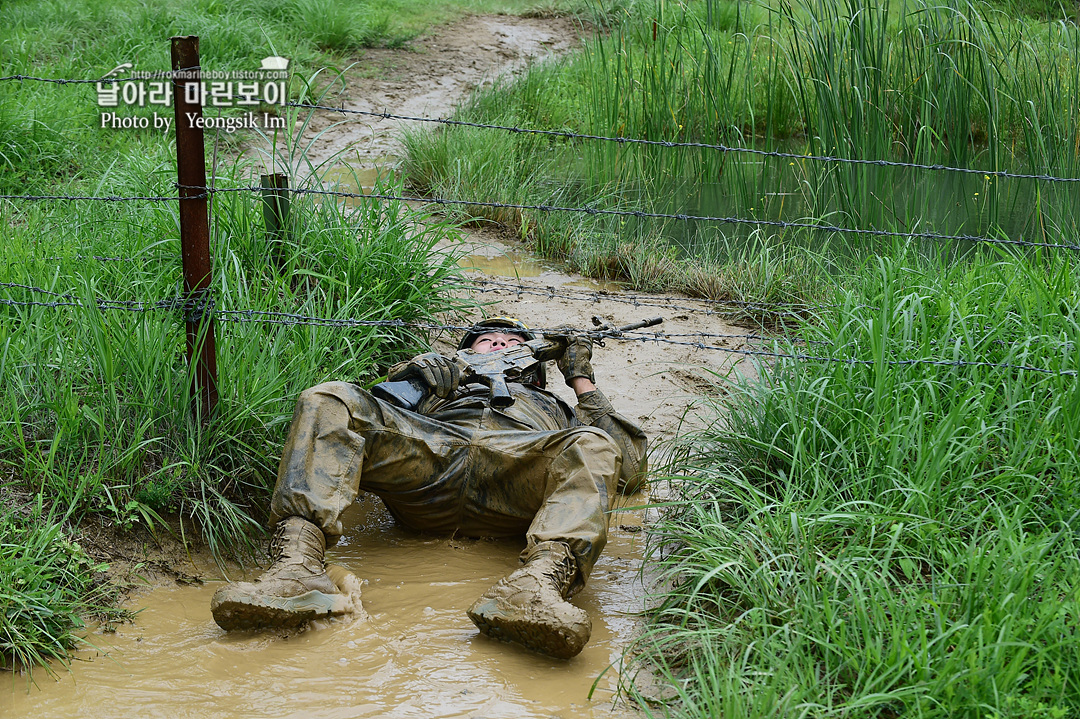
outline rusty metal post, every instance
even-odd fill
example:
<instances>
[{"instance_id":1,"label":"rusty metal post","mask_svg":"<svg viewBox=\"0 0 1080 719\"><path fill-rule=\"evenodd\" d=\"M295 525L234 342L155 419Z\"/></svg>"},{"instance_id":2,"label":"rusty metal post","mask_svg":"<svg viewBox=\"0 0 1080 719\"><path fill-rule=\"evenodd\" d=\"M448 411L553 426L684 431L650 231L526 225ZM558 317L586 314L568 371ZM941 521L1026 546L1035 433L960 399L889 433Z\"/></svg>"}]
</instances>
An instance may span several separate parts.
<instances>
[{"instance_id":1,"label":"rusty metal post","mask_svg":"<svg viewBox=\"0 0 1080 719\"><path fill-rule=\"evenodd\" d=\"M187 302L185 313L188 358L192 371L191 393L197 398L196 411L203 410L202 419L208 419L218 400L215 340L211 288L212 270L209 239L204 142L203 138L201 77L198 36L171 37L172 68L174 73L173 86L179 190L179 214L185 298ZM189 83L194 85L193 92L186 90Z\"/></svg>"},{"instance_id":2,"label":"rusty metal post","mask_svg":"<svg viewBox=\"0 0 1080 719\"><path fill-rule=\"evenodd\" d=\"M289 218L289 179L286 173L276 173L261 176L263 212L267 245L278 269L284 269L287 260L286 244L290 237Z\"/></svg>"}]
</instances>

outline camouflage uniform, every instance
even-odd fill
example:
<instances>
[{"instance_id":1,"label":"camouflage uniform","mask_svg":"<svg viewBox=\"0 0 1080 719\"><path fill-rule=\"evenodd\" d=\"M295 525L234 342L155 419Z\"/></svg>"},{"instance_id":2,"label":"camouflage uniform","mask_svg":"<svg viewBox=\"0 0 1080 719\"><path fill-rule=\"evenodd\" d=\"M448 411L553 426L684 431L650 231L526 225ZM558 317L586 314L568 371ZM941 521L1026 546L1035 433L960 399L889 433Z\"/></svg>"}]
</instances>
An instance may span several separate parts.
<instances>
[{"instance_id":1,"label":"camouflage uniform","mask_svg":"<svg viewBox=\"0 0 1080 719\"><path fill-rule=\"evenodd\" d=\"M295 514L319 525L332 545L342 533L341 516L362 489L380 497L398 522L424 532L492 537L527 536L524 558L538 542L565 542L570 548L579 568L570 592L581 589L606 542L607 514L616 491L636 491L646 475L646 437L639 427L615 412L600 390L580 395L576 412L553 394L531 385L508 384L516 402L504 409L489 407L487 387L466 387L447 400L428 395L415 412L397 408L353 384L332 381L306 390L298 400L271 504L271 524Z\"/></svg>"}]
</instances>

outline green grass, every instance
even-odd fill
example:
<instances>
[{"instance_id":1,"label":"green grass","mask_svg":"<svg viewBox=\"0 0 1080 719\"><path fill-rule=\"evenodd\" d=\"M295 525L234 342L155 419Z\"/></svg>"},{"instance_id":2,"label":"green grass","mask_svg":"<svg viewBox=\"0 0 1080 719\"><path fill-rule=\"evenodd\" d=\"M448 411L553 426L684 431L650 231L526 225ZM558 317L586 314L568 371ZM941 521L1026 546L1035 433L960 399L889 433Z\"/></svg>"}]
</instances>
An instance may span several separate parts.
<instances>
[{"instance_id":1,"label":"green grass","mask_svg":"<svg viewBox=\"0 0 1080 719\"><path fill-rule=\"evenodd\" d=\"M678 716L937 717L1066 717L1080 712L1080 564L1077 560L1079 403L1076 370L1078 275L1070 260L1018 261L1011 257L947 267L897 249L846 280L834 306L777 347L790 355L804 350L799 341L816 342L813 353L855 360L851 363L783 360L763 366L759 383L728 378L711 427L682 438L673 467L677 490L654 539L653 559L671 590L656 598L648 629L637 647L679 691ZM912 358L988 364L972 366L901 363ZM1047 369L1048 373L1014 368L1021 365Z\"/></svg>"},{"instance_id":2,"label":"green grass","mask_svg":"<svg viewBox=\"0 0 1080 719\"><path fill-rule=\"evenodd\" d=\"M809 339L855 363L781 362L762 368L762 383L732 383L713 427L687 439L671 472L687 478L655 541L673 591L659 599L638 648L681 693L671 711L691 716L1065 716L1078 709L1076 513L1077 384L1074 377L997 367L886 364L919 356L1075 370L1078 297L1075 267L1064 257L976 254L946 265L965 249L848 242L805 231L781 232L505 210L488 215L581 270L649 289L672 287L700 296L780 303L822 301L832 308L803 318L786 351ZM3 202L0 206L1 282L31 285L78 299L82 307L28 305L62 298L14 287L1 289L0 326L0 466L7 481L55 501L59 514L0 514L6 657L29 665L64 655L92 598L99 569L63 537L80 518L92 515L121 527L155 523L168 511L224 554L254 537L296 394L331 376L367 383L427 337L388 329L232 322L217 325L221 405L208 426L192 419L182 321L175 313L100 310L94 299L153 301L174 296L180 276L177 217L173 204ZM1076 28L953 1L866 8L858 4L632 3L593 7L588 13L608 31L582 54L475 97L461 118L534 127L1076 175ZM1052 242L1076 242L1076 202L1056 186L778 160L750 164L741 156L565 142L450 128L409 137L408 179L415 187L447 197L792 219L880 228L1011 234ZM0 66L7 72L58 77L95 77L128 60L139 69L165 69L169 35L200 34L205 67L248 70L271 52L291 57L300 78L323 66L345 67L368 45L398 45L435 22L505 6L497 1L363 4L297 1L84 3L14 2L0 8ZM289 241L268 243L256 195L215 195L211 230L218 309L280 311L326 318L427 320L456 309L442 280L453 280L453 260L433 250L454 228L391 202L347 208L296 196ZM175 168L170 141L152 131L100 131L93 87L2 83L0 94L0 193L171 195ZM254 166L218 162L218 186L258 184ZM302 149L283 147L287 166L303 167ZM293 98L305 98L317 79L293 84ZM234 142L206 148L231 157ZM530 6L535 13L581 8Z\"/></svg>"},{"instance_id":3,"label":"green grass","mask_svg":"<svg viewBox=\"0 0 1080 719\"><path fill-rule=\"evenodd\" d=\"M7 203L0 207L6 263L0 267L0 282L38 287L65 297L12 287L0 288L0 297L13 303L0 306L0 462L14 482L70 511L73 522L94 514L122 529L138 524L160 529L159 514L178 515L186 535L201 536L220 557L256 544L295 396L305 388L331 377L371 384L398 357L427 345L424 332L388 328L220 322L216 326L219 404L209 425L193 418L182 316L173 311L101 310L97 299L154 302L176 296L181 275L176 203ZM453 256L434 252L435 243L454 232L453 227L396 203L362 203L354 209L294 196L292 240L270 246L265 238L259 195L236 193L215 196L212 226L213 287L217 309L282 312L328 319L429 321L457 306L450 296L456 271ZM173 171L165 144L147 149L144 168L133 157L122 176L99 178L101 194L170 194ZM249 167L240 165L218 177L219 185L257 185ZM26 305L70 300L81 307Z\"/></svg>"},{"instance_id":4,"label":"green grass","mask_svg":"<svg viewBox=\"0 0 1080 719\"><path fill-rule=\"evenodd\" d=\"M172 204L81 203L4 206L0 211L10 263L0 269L0 281L38 287L72 296L82 307L0 306L0 370L6 378L0 413L0 457L26 485L68 504L113 514L116 521L143 516L141 508L177 510L198 518L198 503L240 502L253 514L275 474L276 454L297 392L326 377L344 377L360 382L372 381L399 353L420 346L421 336L377 327L342 328L248 322L217 324L220 401L215 421L206 428L191 419L182 324L177 313L98 310L95 299L153 301L174 297L181 274L176 212ZM423 320L453 306L440 282L453 277L453 259L433 255L433 245L452 230L444 223L419 225L422 218L400 204L364 205L354 210L294 197L292 241L278 247L267 246L258 195L235 193L215 196L212 248L217 309L278 311L323 318ZM158 169L102 185L104 194L169 194L169 162L160 156ZM4 287L2 297L18 302L56 302L55 296ZM223 184L258 184L241 165L219 180ZM123 257L132 261L96 261L93 256Z\"/></svg>"},{"instance_id":5,"label":"green grass","mask_svg":"<svg viewBox=\"0 0 1080 719\"><path fill-rule=\"evenodd\" d=\"M108 566L94 562L80 545L67 540L66 518L45 512L40 498L24 515L6 508L0 508L0 668L11 669L41 665L48 667L49 660L66 664L67 650L85 641L79 635L84 616L93 615L107 619L120 617L120 613L107 609L113 598L104 580Z\"/></svg>"},{"instance_id":6,"label":"green grass","mask_svg":"<svg viewBox=\"0 0 1080 719\"><path fill-rule=\"evenodd\" d=\"M1080 81L1075 61L1080 33L1072 22L1048 22L1004 12L995 5L954 0L877 3L804 1L772 3L636 3L608 33L591 39L581 53L478 95L458 111L462 120L663 141L711 143L746 149L1075 177L1080 173L1077 148L1078 108L1071 98ZM703 149L654 147L583 140L572 142L446 126L435 133L417 130L408 137L407 180L420 191L453 198L526 204L561 204L742 218L751 222L785 221L889 231L1024 238L1060 244L1077 234L1080 209L1068 184L880 166L831 163ZM471 213L511 225L543 252L569 261L576 269L599 276L618 276L636 286L684 288L703 265L709 274L724 274L747 242L809 253L793 266L792 288L820 258L858 257L888 246L874 237L744 224L625 219L537 212L494 212L470 208ZM681 259L660 272L623 267L618 248L625 244L650 248L648 254ZM924 252L955 252L956 247L927 243ZM828 287L828 270L808 284ZM801 299L812 300L819 294L811 288Z\"/></svg>"}]
</instances>

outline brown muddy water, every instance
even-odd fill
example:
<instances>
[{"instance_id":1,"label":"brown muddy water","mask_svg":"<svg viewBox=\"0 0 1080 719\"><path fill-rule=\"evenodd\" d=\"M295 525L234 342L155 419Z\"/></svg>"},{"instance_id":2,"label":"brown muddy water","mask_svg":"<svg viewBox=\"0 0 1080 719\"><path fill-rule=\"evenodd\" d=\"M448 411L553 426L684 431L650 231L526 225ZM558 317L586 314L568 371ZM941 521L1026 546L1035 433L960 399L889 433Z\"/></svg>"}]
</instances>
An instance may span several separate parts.
<instances>
[{"instance_id":1,"label":"brown muddy water","mask_svg":"<svg viewBox=\"0 0 1080 719\"><path fill-rule=\"evenodd\" d=\"M519 278L524 277L539 277L550 268L541 261L519 252L509 252L501 254L493 255L473 254L459 259L458 265L467 271L475 271L490 276Z\"/></svg>"},{"instance_id":2,"label":"brown muddy water","mask_svg":"<svg viewBox=\"0 0 1080 719\"><path fill-rule=\"evenodd\" d=\"M170 717L371 717L414 718L443 717L569 719L642 717L638 710L616 700L617 670L609 669L634 636L643 599L641 510L613 513L609 541L588 586L574 601L593 616L593 638L580 656L568 661L554 660L479 635L464 610L489 586L514 568L523 542L441 538L418 535L397 527L378 501L368 497L350 511L342 543L329 551L329 559L350 569L362 580L363 604L367 616L314 623L305 631L286 637L263 634L226 634L211 620L210 598L224 580L213 565L198 567L206 582L201 586L172 585L153 588L130 602L128 608L140 611L132 623L119 626L114 633L94 632L88 639L97 647L76 652L69 672L58 666L56 680L38 670L35 688L21 675L8 675L0 692L0 717ZM254 568L233 578L252 578L258 573Z\"/></svg>"}]
</instances>

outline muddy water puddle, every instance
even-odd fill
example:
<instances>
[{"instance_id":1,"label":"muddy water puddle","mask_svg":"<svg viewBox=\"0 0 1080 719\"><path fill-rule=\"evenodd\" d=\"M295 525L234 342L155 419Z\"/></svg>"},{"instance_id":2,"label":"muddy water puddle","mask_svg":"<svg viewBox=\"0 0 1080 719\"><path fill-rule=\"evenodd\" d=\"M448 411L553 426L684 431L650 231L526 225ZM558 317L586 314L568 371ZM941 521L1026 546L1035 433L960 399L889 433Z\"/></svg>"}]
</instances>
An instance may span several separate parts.
<instances>
[{"instance_id":1,"label":"muddy water puddle","mask_svg":"<svg viewBox=\"0 0 1080 719\"><path fill-rule=\"evenodd\" d=\"M370 192L378 185L393 182L396 177L396 173L389 164L390 158L380 158L380 162L370 167L358 167L347 164L337 164L322 174L322 182L329 189L341 192L362 194ZM358 198L347 197L343 199L346 205L354 207L360 205L362 201Z\"/></svg>"},{"instance_id":2,"label":"muddy water puddle","mask_svg":"<svg viewBox=\"0 0 1080 719\"><path fill-rule=\"evenodd\" d=\"M519 252L506 252L495 255L477 254L468 255L459 259L457 264L466 271L476 271L488 276L518 278L523 277L538 277L552 269L539 260Z\"/></svg>"},{"instance_id":3,"label":"muddy water puddle","mask_svg":"<svg viewBox=\"0 0 1080 719\"><path fill-rule=\"evenodd\" d=\"M570 719L639 717L641 713L622 703L613 706L618 673L609 669L636 632L634 613L642 607L640 512L614 513L609 542L588 586L574 601L593 616L593 638L580 656L568 661L553 660L479 635L464 611L489 586L515 567L522 542L425 537L396 527L385 511L369 499L349 513L344 540L328 552L330 560L347 567L362 579L365 617L314 623L308 630L289 637L225 633L214 624L209 609L211 597L224 581L215 569L202 567L205 585L158 587L132 601L129 608L141 610L133 623L119 626L115 633L89 636L98 649L77 652L70 673L59 667L56 681L40 671L34 675L39 686L27 689L24 676L7 677L12 685L0 690L0 717L210 717L233 716L284 717L444 717ZM233 578L254 578L255 569Z\"/></svg>"},{"instance_id":4,"label":"muddy water puddle","mask_svg":"<svg viewBox=\"0 0 1080 719\"><path fill-rule=\"evenodd\" d=\"M523 251L488 246L473 254L469 254L458 259L457 263L465 272L478 273L482 277L522 279L523 278L536 278L554 287L572 287L601 292L622 292L623 286L618 283L565 274L566 270L554 263L538 259Z\"/></svg>"}]
</instances>

